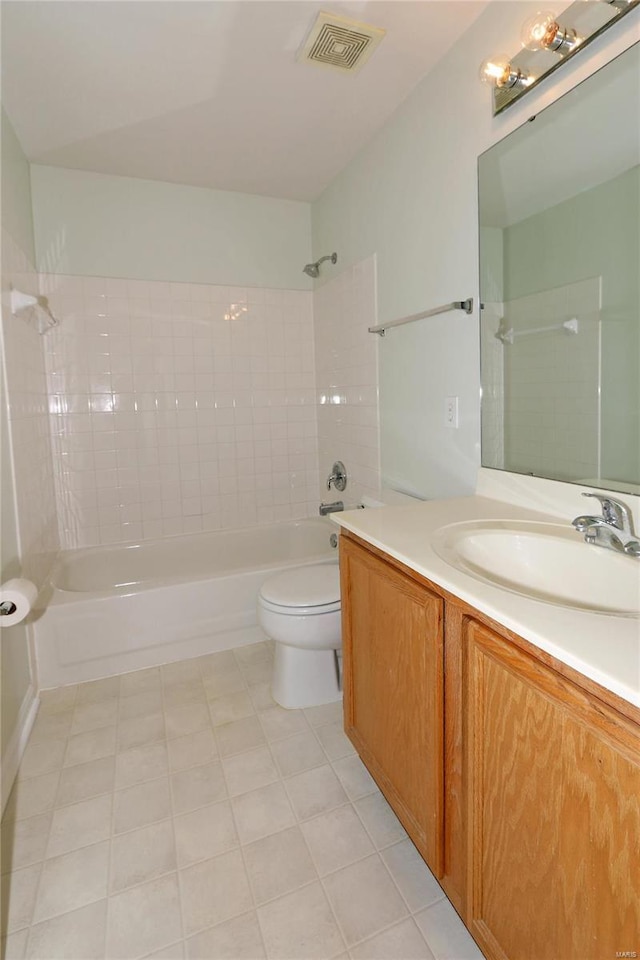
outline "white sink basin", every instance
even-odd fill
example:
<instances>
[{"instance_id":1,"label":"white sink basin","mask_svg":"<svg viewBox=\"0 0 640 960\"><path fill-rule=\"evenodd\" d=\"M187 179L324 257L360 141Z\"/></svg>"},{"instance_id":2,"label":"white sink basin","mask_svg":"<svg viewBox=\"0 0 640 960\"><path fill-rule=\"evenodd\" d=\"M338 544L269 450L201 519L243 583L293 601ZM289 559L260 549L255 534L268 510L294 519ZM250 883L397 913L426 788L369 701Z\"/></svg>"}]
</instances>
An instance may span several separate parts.
<instances>
[{"instance_id":1,"label":"white sink basin","mask_svg":"<svg viewBox=\"0 0 640 960\"><path fill-rule=\"evenodd\" d=\"M526 597L549 603L603 614L627 617L640 617L640 563L637 559L619 554L609 549L585 543L583 537L567 525L529 521L473 521L449 525L437 531L432 541L435 552L450 565L479 580Z\"/></svg>"}]
</instances>

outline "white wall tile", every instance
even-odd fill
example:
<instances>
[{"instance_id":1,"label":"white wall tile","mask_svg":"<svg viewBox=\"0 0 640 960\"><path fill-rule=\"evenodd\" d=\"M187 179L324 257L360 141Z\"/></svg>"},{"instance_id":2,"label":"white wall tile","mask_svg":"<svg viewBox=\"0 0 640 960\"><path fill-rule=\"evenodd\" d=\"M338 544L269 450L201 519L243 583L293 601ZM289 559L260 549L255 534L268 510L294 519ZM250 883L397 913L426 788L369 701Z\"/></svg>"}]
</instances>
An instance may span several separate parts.
<instances>
[{"instance_id":1,"label":"white wall tile","mask_svg":"<svg viewBox=\"0 0 640 960\"><path fill-rule=\"evenodd\" d=\"M326 490L326 479L335 460L343 460L348 474L348 485L344 495L335 494L335 499L342 498L347 506L354 506L365 495L378 497L380 484L380 466L377 354L378 338L368 333L368 327L376 324L376 262L373 256L348 269L323 285L314 293L314 313L319 470L321 500L334 499Z\"/></svg>"},{"instance_id":2,"label":"white wall tile","mask_svg":"<svg viewBox=\"0 0 640 960\"><path fill-rule=\"evenodd\" d=\"M317 437L315 409L313 312L310 292L252 290L250 303L244 289L216 286L58 276L43 276L41 282L62 322L47 343L47 367L60 535L64 547L186 533L310 515L317 510ZM274 424L284 424L285 430L271 432Z\"/></svg>"}]
</instances>

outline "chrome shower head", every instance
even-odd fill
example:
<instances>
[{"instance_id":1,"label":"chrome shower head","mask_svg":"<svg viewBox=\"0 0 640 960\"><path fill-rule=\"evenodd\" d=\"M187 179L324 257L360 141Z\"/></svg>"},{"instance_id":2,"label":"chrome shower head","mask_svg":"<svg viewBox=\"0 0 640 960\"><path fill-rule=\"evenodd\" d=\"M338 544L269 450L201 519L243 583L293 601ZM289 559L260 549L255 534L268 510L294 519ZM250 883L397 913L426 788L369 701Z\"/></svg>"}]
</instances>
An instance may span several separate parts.
<instances>
[{"instance_id":1,"label":"chrome shower head","mask_svg":"<svg viewBox=\"0 0 640 960\"><path fill-rule=\"evenodd\" d=\"M319 277L320 272L319 267L322 262L330 260L333 265L337 262L337 253L334 252L333 254L322 257L316 262L305 265L303 269L304 273L313 278Z\"/></svg>"}]
</instances>

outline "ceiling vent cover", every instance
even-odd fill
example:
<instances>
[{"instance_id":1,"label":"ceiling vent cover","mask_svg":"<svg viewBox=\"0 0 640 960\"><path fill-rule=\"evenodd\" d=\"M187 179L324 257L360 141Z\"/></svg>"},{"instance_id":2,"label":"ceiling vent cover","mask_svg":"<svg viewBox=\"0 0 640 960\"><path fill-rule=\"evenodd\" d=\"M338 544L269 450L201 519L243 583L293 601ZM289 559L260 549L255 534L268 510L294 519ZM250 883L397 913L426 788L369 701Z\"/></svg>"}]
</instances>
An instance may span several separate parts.
<instances>
[{"instance_id":1,"label":"ceiling vent cover","mask_svg":"<svg viewBox=\"0 0 640 960\"><path fill-rule=\"evenodd\" d=\"M385 35L385 30L342 17L338 15L320 12L314 25L298 57L299 61L304 61L345 71L356 72L366 62Z\"/></svg>"}]
</instances>

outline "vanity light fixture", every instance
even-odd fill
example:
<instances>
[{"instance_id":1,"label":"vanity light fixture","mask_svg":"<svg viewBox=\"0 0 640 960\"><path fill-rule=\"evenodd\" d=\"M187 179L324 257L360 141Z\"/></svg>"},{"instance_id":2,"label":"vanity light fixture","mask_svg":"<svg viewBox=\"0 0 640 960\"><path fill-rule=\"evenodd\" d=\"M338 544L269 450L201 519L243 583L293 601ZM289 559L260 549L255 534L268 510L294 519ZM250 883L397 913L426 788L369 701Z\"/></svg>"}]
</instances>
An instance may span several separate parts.
<instances>
[{"instance_id":1,"label":"vanity light fixture","mask_svg":"<svg viewBox=\"0 0 640 960\"><path fill-rule=\"evenodd\" d=\"M640 4L640 0L575 0L561 14L551 10L541 10L525 22L521 31L522 49L512 57L501 54L487 58L481 65L480 74L482 81L493 86L493 112L495 116L504 110L615 22Z\"/></svg>"}]
</instances>

